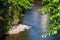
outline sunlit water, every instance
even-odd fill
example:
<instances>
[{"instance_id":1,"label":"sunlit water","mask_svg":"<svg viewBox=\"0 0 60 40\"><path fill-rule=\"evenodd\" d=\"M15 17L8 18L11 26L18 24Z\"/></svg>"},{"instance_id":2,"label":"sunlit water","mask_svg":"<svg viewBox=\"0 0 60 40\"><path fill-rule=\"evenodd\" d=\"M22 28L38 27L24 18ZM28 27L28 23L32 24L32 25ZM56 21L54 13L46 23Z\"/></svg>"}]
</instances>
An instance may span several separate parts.
<instances>
[{"instance_id":1,"label":"sunlit water","mask_svg":"<svg viewBox=\"0 0 60 40\"><path fill-rule=\"evenodd\" d=\"M54 36L48 37L44 39L43 37L42 39L42 34L46 33L48 30L46 27L45 29L41 27L41 13L40 13L36 10L39 8L35 7L31 8L33 9L27 10L25 12L25 16L23 20L23 24L29 25L32 26L31 29L30 29L27 31L22 32L17 35L11 35L6 37L5 40L60 40L60 35L59 34Z\"/></svg>"}]
</instances>

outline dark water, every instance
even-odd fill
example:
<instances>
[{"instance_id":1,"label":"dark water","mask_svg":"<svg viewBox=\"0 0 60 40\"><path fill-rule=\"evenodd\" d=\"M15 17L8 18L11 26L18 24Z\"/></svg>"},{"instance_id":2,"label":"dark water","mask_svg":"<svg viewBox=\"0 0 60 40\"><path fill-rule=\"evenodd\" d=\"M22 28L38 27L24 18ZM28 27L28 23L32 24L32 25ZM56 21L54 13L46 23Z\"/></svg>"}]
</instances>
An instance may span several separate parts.
<instances>
[{"instance_id":1,"label":"dark water","mask_svg":"<svg viewBox=\"0 0 60 40\"><path fill-rule=\"evenodd\" d=\"M35 7L31 8L33 9L27 10L25 12L25 16L23 20L23 24L29 25L32 26L31 29L30 29L27 31L22 32L17 35L11 35L6 37L5 40L60 40L60 34L55 35L50 37L45 38L45 39L41 37L42 35L43 34L47 32L48 31L46 27L46 29L43 29L41 26L41 15L42 14L38 13L37 9L39 8Z\"/></svg>"}]
</instances>

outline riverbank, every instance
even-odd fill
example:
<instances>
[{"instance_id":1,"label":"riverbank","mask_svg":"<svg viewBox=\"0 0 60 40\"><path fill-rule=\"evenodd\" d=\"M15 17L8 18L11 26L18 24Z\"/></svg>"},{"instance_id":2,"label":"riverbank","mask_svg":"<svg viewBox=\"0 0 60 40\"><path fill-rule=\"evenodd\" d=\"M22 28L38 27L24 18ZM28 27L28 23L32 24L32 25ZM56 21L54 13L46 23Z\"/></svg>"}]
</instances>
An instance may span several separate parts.
<instances>
[{"instance_id":1,"label":"riverbank","mask_svg":"<svg viewBox=\"0 0 60 40\"><path fill-rule=\"evenodd\" d=\"M18 24L20 25L16 25L11 28L10 28L8 32L5 33L10 35L14 34L17 34L23 31L29 30L31 27L31 26L24 25L22 24Z\"/></svg>"}]
</instances>

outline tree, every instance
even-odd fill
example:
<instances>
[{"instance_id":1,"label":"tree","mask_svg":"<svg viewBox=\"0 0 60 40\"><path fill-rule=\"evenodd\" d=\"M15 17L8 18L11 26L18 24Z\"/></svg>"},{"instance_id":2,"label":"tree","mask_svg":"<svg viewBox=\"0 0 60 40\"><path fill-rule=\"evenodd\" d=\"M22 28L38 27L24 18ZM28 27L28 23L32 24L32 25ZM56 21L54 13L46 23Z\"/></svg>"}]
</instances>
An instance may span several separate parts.
<instances>
[{"instance_id":1,"label":"tree","mask_svg":"<svg viewBox=\"0 0 60 40\"><path fill-rule=\"evenodd\" d=\"M23 10L26 9L30 9L31 8L33 4L32 5L33 1L34 0L0 0L0 5L1 3L0 8L0 18L1 16L0 20L1 18L5 21L5 25L8 30L12 25L12 21L14 20L14 21L21 18L23 15Z\"/></svg>"},{"instance_id":2,"label":"tree","mask_svg":"<svg viewBox=\"0 0 60 40\"><path fill-rule=\"evenodd\" d=\"M48 34L44 35L46 34L42 35L46 37L48 35L49 37L52 33L52 35L57 34L58 30L60 30L60 0L42 0L43 7L40 9L38 10L42 12L42 14L50 13L51 14L50 17L50 22L48 26L50 29L48 32Z\"/></svg>"}]
</instances>

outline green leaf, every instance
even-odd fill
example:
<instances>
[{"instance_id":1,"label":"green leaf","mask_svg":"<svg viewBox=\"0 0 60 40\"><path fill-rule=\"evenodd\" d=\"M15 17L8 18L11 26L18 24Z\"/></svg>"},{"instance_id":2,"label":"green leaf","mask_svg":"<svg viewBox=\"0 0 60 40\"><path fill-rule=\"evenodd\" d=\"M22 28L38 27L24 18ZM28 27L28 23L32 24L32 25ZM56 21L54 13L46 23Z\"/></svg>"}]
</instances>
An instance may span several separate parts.
<instances>
[{"instance_id":1,"label":"green leaf","mask_svg":"<svg viewBox=\"0 0 60 40\"><path fill-rule=\"evenodd\" d=\"M55 29L54 34L57 34L57 31Z\"/></svg>"},{"instance_id":2,"label":"green leaf","mask_svg":"<svg viewBox=\"0 0 60 40\"><path fill-rule=\"evenodd\" d=\"M42 37L42 38L46 38L47 36L47 34L43 34Z\"/></svg>"},{"instance_id":3,"label":"green leaf","mask_svg":"<svg viewBox=\"0 0 60 40\"><path fill-rule=\"evenodd\" d=\"M58 0L52 0L52 2L57 3L60 1Z\"/></svg>"}]
</instances>

